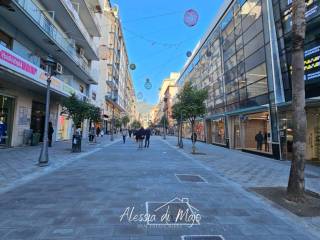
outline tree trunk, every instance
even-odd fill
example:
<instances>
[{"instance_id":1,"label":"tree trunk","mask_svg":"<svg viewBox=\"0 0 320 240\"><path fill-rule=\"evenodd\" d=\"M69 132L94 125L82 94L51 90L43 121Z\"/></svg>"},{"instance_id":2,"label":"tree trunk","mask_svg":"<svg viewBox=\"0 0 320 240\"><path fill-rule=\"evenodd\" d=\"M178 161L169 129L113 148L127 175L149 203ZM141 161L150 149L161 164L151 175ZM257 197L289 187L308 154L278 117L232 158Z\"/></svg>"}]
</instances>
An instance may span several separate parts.
<instances>
[{"instance_id":1,"label":"tree trunk","mask_svg":"<svg viewBox=\"0 0 320 240\"><path fill-rule=\"evenodd\" d=\"M305 185L304 173L305 165L306 141L306 123L305 100L304 64L304 44L306 24L305 19L305 9L306 7L305 0L293 0L292 7L292 84L292 110L293 116L292 120L293 126L293 157L291 165L290 174L287 190L287 197L289 200L297 202L304 201Z\"/></svg>"},{"instance_id":2,"label":"tree trunk","mask_svg":"<svg viewBox=\"0 0 320 240\"><path fill-rule=\"evenodd\" d=\"M194 132L194 128L195 122L193 119L191 122L192 133L191 137L192 135L192 154L195 154L196 152L195 141Z\"/></svg>"}]
</instances>

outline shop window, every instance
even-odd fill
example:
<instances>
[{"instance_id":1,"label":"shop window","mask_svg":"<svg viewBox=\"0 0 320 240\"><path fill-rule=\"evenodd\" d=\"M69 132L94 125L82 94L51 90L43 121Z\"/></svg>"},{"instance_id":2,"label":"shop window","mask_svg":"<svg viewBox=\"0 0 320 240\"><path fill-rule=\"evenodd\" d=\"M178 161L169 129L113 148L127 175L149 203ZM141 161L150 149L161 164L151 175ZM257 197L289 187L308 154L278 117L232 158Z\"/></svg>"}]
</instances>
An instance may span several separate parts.
<instances>
[{"instance_id":1,"label":"shop window","mask_svg":"<svg viewBox=\"0 0 320 240\"><path fill-rule=\"evenodd\" d=\"M252 69L246 73L247 85L248 83L248 85L257 81L263 78L265 78L267 77L266 68L266 64L264 63Z\"/></svg>"},{"instance_id":2,"label":"shop window","mask_svg":"<svg viewBox=\"0 0 320 240\"><path fill-rule=\"evenodd\" d=\"M267 80L266 78L264 79L254 83L247 86L248 98L254 97L257 96L262 95L268 92Z\"/></svg>"},{"instance_id":3,"label":"shop window","mask_svg":"<svg viewBox=\"0 0 320 240\"><path fill-rule=\"evenodd\" d=\"M0 44L5 47L9 49L13 48L12 47L12 38L8 35L2 31L0 31Z\"/></svg>"},{"instance_id":4,"label":"shop window","mask_svg":"<svg viewBox=\"0 0 320 240\"><path fill-rule=\"evenodd\" d=\"M268 152L270 153L272 152L271 147L271 130L269 118L269 112L263 112L261 113L256 113L248 115L242 116L240 117L241 121L242 139L243 144L244 142L244 148L256 151Z\"/></svg>"}]
</instances>

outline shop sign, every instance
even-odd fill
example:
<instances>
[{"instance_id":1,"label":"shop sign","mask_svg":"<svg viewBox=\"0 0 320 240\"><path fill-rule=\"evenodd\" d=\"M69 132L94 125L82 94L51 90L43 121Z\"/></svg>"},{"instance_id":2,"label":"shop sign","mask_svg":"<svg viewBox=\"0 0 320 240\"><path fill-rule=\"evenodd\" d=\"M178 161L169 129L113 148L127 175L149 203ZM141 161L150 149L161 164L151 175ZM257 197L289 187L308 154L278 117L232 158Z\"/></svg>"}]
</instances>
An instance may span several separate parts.
<instances>
[{"instance_id":1,"label":"shop sign","mask_svg":"<svg viewBox=\"0 0 320 240\"><path fill-rule=\"evenodd\" d=\"M45 87L47 83L47 74L45 71L24 59L10 50L1 45L0 46L0 65L4 66L35 81L41 83ZM66 95L69 95L77 91L62 81L57 78L53 76L51 79L51 87L56 90Z\"/></svg>"},{"instance_id":2,"label":"shop sign","mask_svg":"<svg viewBox=\"0 0 320 240\"><path fill-rule=\"evenodd\" d=\"M312 80L318 78L320 78L320 46L316 46L316 47L309 49L305 51L305 62L304 60L305 68L304 66L305 72L305 80Z\"/></svg>"}]
</instances>

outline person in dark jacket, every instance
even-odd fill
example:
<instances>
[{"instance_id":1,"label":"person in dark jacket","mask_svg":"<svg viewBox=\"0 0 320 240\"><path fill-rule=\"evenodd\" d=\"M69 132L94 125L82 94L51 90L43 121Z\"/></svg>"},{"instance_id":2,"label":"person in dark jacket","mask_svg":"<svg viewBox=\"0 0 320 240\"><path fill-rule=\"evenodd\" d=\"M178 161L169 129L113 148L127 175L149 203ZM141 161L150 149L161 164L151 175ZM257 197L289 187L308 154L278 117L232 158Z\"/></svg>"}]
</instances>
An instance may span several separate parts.
<instances>
[{"instance_id":1,"label":"person in dark jacket","mask_svg":"<svg viewBox=\"0 0 320 240\"><path fill-rule=\"evenodd\" d=\"M257 150L261 150L260 151L262 150L262 146L264 138L264 136L263 136L261 131L259 131L259 133L255 136L255 140L257 143Z\"/></svg>"},{"instance_id":2,"label":"person in dark jacket","mask_svg":"<svg viewBox=\"0 0 320 240\"><path fill-rule=\"evenodd\" d=\"M52 147L52 140L54 131L53 127L52 122L49 122L48 131L48 146L51 147Z\"/></svg>"},{"instance_id":3,"label":"person in dark jacket","mask_svg":"<svg viewBox=\"0 0 320 240\"><path fill-rule=\"evenodd\" d=\"M143 127L142 127L137 131L136 136L137 139L139 144L138 148L143 148L143 142L145 135L145 131Z\"/></svg>"},{"instance_id":4,"label":"person in dark jacket","mask_svg":"<svg viewBox=\"0 0 320 240\"><path fill-rule=\"evenodd\" d=\"M145 148L149 148L150 142L151 131L150 128L147 128L145 131Z\"/></svg>"}]
</instances>

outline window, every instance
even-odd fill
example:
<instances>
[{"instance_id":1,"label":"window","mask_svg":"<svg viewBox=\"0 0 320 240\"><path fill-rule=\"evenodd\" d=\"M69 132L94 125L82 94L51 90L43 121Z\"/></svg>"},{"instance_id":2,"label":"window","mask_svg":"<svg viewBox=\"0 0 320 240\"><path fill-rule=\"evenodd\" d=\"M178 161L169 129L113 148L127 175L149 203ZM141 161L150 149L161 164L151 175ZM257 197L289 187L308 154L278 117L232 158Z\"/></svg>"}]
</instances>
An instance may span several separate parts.
<instances>
[{"instance_id":1,"label":"window","mask_svg":"<svg viewBox=\"0 0 320 240\"><path fill-rule=\"evenodd\" d=\"M264 79L247 86L248 98L249 98L265 94L268 92L267 80L266 78Z\"/></svg>"},{"instance_id":2,"label":"window","mask_svg":"<svg viewBox=\"0 0 320 240\"><path fill-rule=\"evenodd\" d=\"M257 50L261 48L264 44L263 32L262 34L262 32L253 39L246 45L244 46L244 50L245 56L246 58L256 51Z\"/></svg>"},{"instance_id":3,"label":"window","mask_svg":"<svg viewBox=\"0 0 320 240\"><path fill-rule=\"evenodd\" d=\"M5 33L1 31L0 32L0 44L5 47L11 49L12 45L12 38L8 35Z\"/></svg>"},{"instance_id":4,"label":"window","mask_svg":"<svg viewBox=\"0 0 320 240\"><path fill-rule=\"evenodd\" d=\"M267 77L266 72L266 64L264 63L254 68L246 73L247 84L250 84L255 82L263 78L265 78Z\"/></svg>"},{"instance_id":5,"label":"window","mask_svg":"<svg viewBox=\"0 0 320 240\"><path fill-rule=\"evenodd\" d=\"M255 0L251 0L253 1L248 1L246 2L250 5L244 5L244 7L247 6L247 8L243 8L242 13L243 16L247 16L242 20L242 23L243 31L245 31L261 16L262 10L261 4L260 1L257 5ZM253 4L257 6L254 7L250 10Z\"/></svg>"},{"instance_id":6,"label":"window","mask_svg":"<svg viewBox=\"0 0 320 240\"><path fill-rule=\"evenodd\" d=\"M260 32L263 30L262 22L262 18L260 17L253 25L248 28L246 32L243 33L243 36L244 44L246 44L255 36Z\"/></svg>"},{"instance_id":7,"label":"window","mask_svg":"<svg viewBox=\"0 0 320 240\"><path fill-rule=\"evenodd\" d=\"M247 58L245 59L245 63L246 71L247 71L264 62L265 62L265 52L264 48L261 48L261 49L257 51L253 54Z\"/></svg>"}]
</instances>

